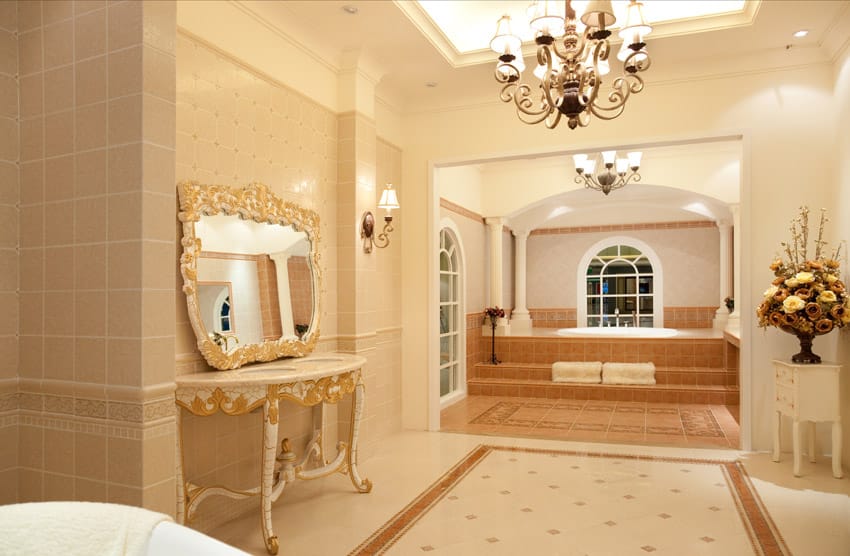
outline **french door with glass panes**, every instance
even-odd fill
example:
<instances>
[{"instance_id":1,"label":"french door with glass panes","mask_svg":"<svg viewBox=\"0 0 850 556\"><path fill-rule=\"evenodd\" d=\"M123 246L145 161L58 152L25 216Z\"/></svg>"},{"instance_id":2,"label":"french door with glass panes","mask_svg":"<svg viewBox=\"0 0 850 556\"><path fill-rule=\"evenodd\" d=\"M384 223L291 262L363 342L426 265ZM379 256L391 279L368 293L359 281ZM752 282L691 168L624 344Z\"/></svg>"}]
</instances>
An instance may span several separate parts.
<instances>
[{"instance_id":1,"label":"french door with glass panes","mask_svg":"<svg viewBox=\"0 0 850 556\"><path fill-rule=\"evenodd\" d=\"M465 391L464 376L465 348L462 344L462 332L465 325L465 318L462 312L461 261L456 238L450 229L444 227L440 233L440 250L439 254L440 268L439 338L440 342L439 372L440 384L440 399L444 400L456 393L460 394Z\"/></svg>"}]
</instances>

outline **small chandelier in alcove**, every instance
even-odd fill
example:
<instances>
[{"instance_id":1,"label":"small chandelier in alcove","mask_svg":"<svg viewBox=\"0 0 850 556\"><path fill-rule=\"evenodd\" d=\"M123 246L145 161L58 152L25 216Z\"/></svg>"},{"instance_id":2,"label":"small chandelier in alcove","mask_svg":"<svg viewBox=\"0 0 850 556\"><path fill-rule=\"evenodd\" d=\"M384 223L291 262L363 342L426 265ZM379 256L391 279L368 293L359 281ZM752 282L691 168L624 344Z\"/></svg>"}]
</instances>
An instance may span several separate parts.
<instances>
[{"instance_id":1,"label":"small chandelier in alcove","mask_svg":"<svg viewBox=\"0 0 850 556\"><path fill-rule=\"evenodd\" d=\"M537 47L537 65L530 83L521 81L523 69L522 39L512 32L510 15L504 15L498 20L496 32L489 46L499 55L494 78L503 85L499 98L505 103L514 102L518 119L530 125L544 122L547 128L555 128L563 115L570 129L587 126L593 116L606 120L614 119L623 113L627 101L632 93L640 93L645 82L639 74L649 68L651 63L643 38L653 30L643 17L643 4L635 0L630 1L625 23L618 33L623 42L622 47L615 57L622 62L622 74L611 81L611 92L600 94L603 78L612 69L609 64L611 26L615 24L616 19L610 0L591 0L579 19L569 0L565 0L563 13L558 11L558 0L535 0L528 9L530 23ZM582 34L577 31L578 19L587 27Z\"/></svg>"},{"instance_id":2,"label":"small chandelier in alcove","mask_svg":"<svg viewBox=\"0 0 850 556\"><path fill-rule=\"evenodd\" d=\"M637 182L642 178L638 172L640 168L642 152L629 152L626 158L616 158L616 151L602 151L594 161L585 154L573 155L576 173L575 182L583 185L587 188L599 191L606 195L612 191L623 187L632 181ZM594 174L598 167L600 173Z\"/></svg>"}]
</instances>

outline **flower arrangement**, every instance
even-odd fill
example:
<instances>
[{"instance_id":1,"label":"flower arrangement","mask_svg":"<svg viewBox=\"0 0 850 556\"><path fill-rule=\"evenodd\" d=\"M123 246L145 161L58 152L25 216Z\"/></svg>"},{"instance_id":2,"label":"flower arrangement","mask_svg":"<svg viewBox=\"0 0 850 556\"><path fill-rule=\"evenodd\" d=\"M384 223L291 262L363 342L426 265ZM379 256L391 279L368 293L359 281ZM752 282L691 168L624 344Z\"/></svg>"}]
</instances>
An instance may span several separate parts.
<instances>
[{"instance_id":1,"label":"flower arrangement","mask_svg":"<svg viewBox=\"0 0 850 556\"><path fill-rule=\"evenodd\" d=\"M497 305L493 307L489 307L485 308L484 312L486 316L488 316L492 320L505 317L505 313L504 309L498 307Z\"/></svg>"},{"instance_id":2,"label":"flower arrangement","mask_svg":"<svg viewBox=\"0 0 850 556\"><path fill-rule=\"evenodd\" d=\"M820 223L813 257L809 257L808 248L809 233L808 208L804 206L791 223L792 242L781 243L785 256L779 256L768 266L776 275L771 285L764 293L764 298L756 312L760 327L774 326L786 332L797 335L800 339L802 351L793 357L792 361L799 363L819 363L821 359L810 351L812 338L850 324L850 298L840 277L840 244L829 258L823 253L827 242L823 240L824 225L828 220L825 215L825 209L821 209Z\"/></svg>"},{"instance_id":3,"label":"flower arrangement","mask_svg":"<svg viewBox=\"0 0 850 556\"><path fill-rule=\"evenodd\" d=\"M497 365L502 361L497 359L495 349L495 332L497 319L505 317L505 310L497 306L485 308L484 312L487 317L489 317L492 333L491 334L491 356L490 363Z\"/></svg>"}]
</instances>

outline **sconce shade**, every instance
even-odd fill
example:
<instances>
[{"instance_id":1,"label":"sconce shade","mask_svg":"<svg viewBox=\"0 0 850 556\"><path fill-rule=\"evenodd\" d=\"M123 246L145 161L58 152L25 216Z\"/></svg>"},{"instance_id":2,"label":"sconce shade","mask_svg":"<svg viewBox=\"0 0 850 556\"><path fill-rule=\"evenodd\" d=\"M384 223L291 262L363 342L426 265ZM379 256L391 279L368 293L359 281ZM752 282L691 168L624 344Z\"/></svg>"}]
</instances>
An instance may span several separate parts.
<instances>
[{"instance_id":1,"label":"sconce shade","mask_svg":"<svg viewBox=\"0 0 850 556\"><path fill-rule=\"evenodd\" d=\"M393 188L391 184L387 184L385 189L382 193L380 200L377 206L388 211L400 208L396 192Z\"/></svg>"}]
</instances>

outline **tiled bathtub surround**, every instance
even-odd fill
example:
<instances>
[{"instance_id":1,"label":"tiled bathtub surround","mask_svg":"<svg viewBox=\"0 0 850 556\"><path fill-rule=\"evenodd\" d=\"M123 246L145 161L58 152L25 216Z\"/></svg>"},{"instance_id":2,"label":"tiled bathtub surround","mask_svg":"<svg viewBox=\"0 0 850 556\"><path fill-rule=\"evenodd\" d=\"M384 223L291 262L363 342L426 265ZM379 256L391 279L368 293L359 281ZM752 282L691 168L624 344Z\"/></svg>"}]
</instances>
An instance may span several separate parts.
<instances>
[{"instance_id":1,"label":"tiled bathtub surround","mask_svg":"<svg viewBox=\"0 0 850 556\"><path fill-rule=\"evenodd\" d=\"M164 405L173 387L174 328L171 319L158 318L173 313L174 293L171 277L174 258L172 213L174 205L174 59L175 5L163 2L4 2L0 12L3 27L16 20L20 119L19 302L18 415L18 501L69 499L123 502L171 512L174 505L173 456L173 414Z\"/></svg>"},{"instance_id":2,"label":"tiled bathtub surround","mask_svg":"<svg viewBox=\"0 0 850 556\"><path fill-rule=\"evenodd\" d=\"M663 327L679 329L708 328L712 327L717 306L709 306L705 307L664 307ZM529 311L533 322L533 326L539 328L568 328L577 326L576 308L530 308Z\"/></svg>"},{"instance_id":3,"label":"tiled bathtub surround","mask_svg":"<svg viewBox=\"0 0 850 556\"><path fill-rule=\"evenodd\" d=\"M637 362L650 361L661 367L693 367L724 368L726 343L721 338L648 339L619 338L615 339L528 336L530 337L497 337L495 345L498 358L504 362L550 364L556 361L594 361ZM488 341L481 346L486 354L479 361L489 360L490 345Z\"/></svg>"}]
</instances>

